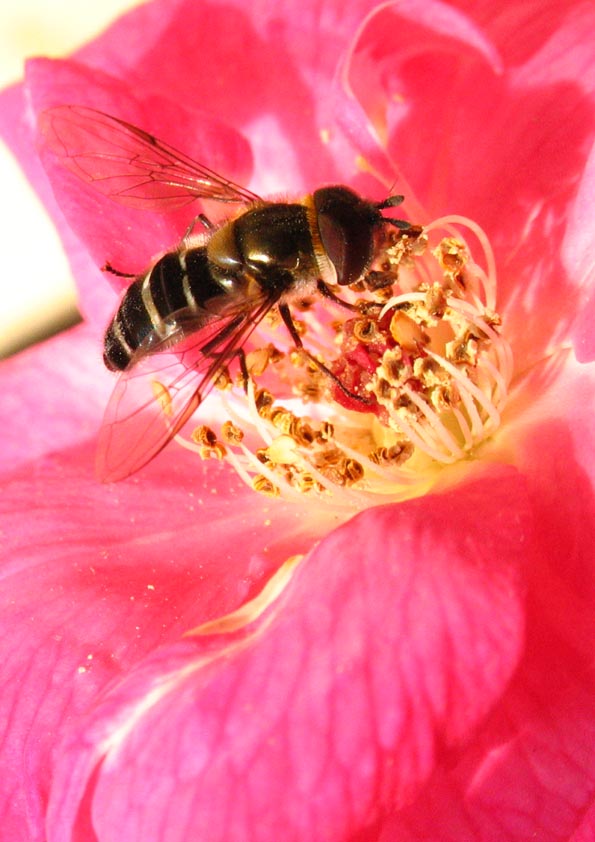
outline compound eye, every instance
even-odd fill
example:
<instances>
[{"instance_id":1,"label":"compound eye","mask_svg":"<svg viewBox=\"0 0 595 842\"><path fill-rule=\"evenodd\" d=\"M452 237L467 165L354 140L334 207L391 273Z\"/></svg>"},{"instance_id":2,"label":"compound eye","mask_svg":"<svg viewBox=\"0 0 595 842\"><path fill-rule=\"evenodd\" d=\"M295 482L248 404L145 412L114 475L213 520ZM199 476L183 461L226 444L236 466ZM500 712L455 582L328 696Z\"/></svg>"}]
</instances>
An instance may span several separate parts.
<instances>
[{"instance_id":1,"label":"compound eye","mask_svg":"<svg viewBox=\"0 0 595 842\"><path fill-rule=\"evenodd\" d=\"M329 259L335 267L338 285L348 285L357 281L372 261L374 243L373 232L380 218L379 211L348 188L337 186L317 190L314 194L314 200L321 243Z\"/></svg>"},{"instance_id":2,"label":"compound eye","mask_svg":"<svg viewBox=\"0 0 595 842\"><path fill-rule=\"evenodd\" d=\"M318 224L320 236L326 255L335 268L337 279L337 283L344 284L345 267L347 246L344 233L342 226L330 217L321 213L318 217Z\"/></svg>"},{"instance_id":3,"label":"compound eye","mask_svg":"<svg viewBox=\"0 0 595 842\"><path fill-rule=\"evenodd\" d=\"M319 214L318 221L321 240L324 248L337 273L337 284L342 285L348 285L357 281L364 273L371 261L373 248L372 228L367 221L355 220L338 220L332 216L324 214Z\"/></svg>"}]
</instances>

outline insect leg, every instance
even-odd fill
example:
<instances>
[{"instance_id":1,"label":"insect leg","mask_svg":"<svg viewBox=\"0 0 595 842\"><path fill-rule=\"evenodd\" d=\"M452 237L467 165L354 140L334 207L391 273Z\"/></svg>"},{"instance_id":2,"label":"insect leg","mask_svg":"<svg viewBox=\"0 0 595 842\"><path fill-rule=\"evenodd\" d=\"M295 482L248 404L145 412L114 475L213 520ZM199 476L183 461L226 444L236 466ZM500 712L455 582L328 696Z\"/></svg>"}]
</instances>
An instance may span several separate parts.
<instances>
[{"instance_id":1,"label":"insect leg","mask_svg":"<svg viewBox=\"0 0 595 842\"><path fill-rule=\"evenodd\" d=\"M318 280L317 285L317 289L325 298L342 307L351 311L359 312L359 307L356 305L346 301L335 295L327 285L322 280Z\"/></svg>"},{"instance_id":2,"label":"insect leg","mask_svg":"<svg viewBox=\"0 0 595 842\"><path fill-rule=\"evenodd\" d=\"M208 343L204 345L202 351L205 356L213 359L217 357L217 349L221 342L230 337L243 321L243 315L240 314L233 319L223 330ZM228 363L231 363L234 358L238 358L241 376L244 389L247 393L250 377L247 365L245 352L242 347L238 347L229 355ZM227 370L227 365L221 369L221 373Z\"/></svg>"},{"instance_id":3,"label":"insect leg","mask_svg":"<svg viewBox=\"0 0 595 842\"><path fill-rule=\"evenodd\" d=\"M279 311L283 321L287 328L297 348L303 349L303 345L302 341L292 317L289 308L287 304L279 304Z\"/></svg>"},{"instance_id":4,"label":"insect leg","mask_svg":"<svg viewBox=\"0 0 595 842\"><path fill-rule=\"evenodd\" d=\"M216 226L211 222L205 214L201 213L192 219L185 232L182 238L182 244L185 244L186 242L191 236L196 226L199 221L206 230L210 231L214 230Z\"/></svg>"},{"instance_id":5,"label":"insect leg","mask_svg":"<svg viewBox=\"0 0 595 842\"><path fill-rule=\"evenodd\" d=\"M123 272L114 268L108 261L101 268L102 271L112 274L118 277L127 278L136 278L137 276L136 274Z\"/></svg>"},{"instance_id":6,"label":"insect leg","mask_svg":"<svg viewBox=\"0 0 595 842\"><path fill-rule=\"evenodd\" d=\"M330 371L326 366L308 351L304 347L294 322L287 304L279 304L279 310L280 314L295 344L321 372L335 384L343 393L347 397L365 405L371 405L372 401L362 396L355 394L348 389L337 376Z\"/></svg>"},{"instance_id":7,"label":"insect leg","mask_svg":"<svg viewBox=\"0 0 595 842\"><path fill-rule=\"evenodd\" d=\"M244 349L240 347L235 351L234 356L237 356L239 363L240 372L242 379L242 384L245 392L248 393L248 385L250 380L250 376L247 365L246 356Z\"/></svg>"}]
</instances>

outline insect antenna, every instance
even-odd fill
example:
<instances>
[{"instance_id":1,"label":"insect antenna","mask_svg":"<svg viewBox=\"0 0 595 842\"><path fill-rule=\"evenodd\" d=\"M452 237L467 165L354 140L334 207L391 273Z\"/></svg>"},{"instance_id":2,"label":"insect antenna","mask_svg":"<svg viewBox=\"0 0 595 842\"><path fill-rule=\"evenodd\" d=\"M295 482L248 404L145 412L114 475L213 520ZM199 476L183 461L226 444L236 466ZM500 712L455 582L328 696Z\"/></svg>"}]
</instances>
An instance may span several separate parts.
<instances>
[{"instance_id":1,"label":"insect antenna","mask_svg":"<svg viewBox=\"0 0 595 842\"><path fill-rule=\"evenodd\" d=\"M381 202L376 203L375 207L379 210L381 210L397 206L401 204L404 200L404 196L400 194L392 195Z\"/></svg>"},{"instance_id":2,"label":"insect antenna","mask_svg":"<svg viewBox=\"0 0 595 842\"><path fill-rule=\"evenodd\" d=\"M375 204L375 206L378 210L382 210L398 206L404 201L404 195L399 194L389 196L381 202ZM402 230L406 230L410 228L411 224L404 220L387 217L383 217L383 221L393 225Z\"/></svg>"},{"instance_id":3,"label":"insect antenna","mask_svg":"<svg viewBox=\"0 0 595 842\"><path fill-rule=\"evenodd\" d=\"M411 228L411 223L405 220L398 219L386 217L382 219L385 222L393 225L401 230L407 230Z\"/></svg>"}]
</instances>

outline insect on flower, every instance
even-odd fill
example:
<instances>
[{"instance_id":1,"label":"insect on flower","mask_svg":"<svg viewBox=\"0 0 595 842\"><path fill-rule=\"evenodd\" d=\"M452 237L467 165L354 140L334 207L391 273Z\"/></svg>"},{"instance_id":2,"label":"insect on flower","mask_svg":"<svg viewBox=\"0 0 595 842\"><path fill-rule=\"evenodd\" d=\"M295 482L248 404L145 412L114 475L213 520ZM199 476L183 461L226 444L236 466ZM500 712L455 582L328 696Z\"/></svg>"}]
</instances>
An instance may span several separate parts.
<instances>
[{"instance_id":1,"label":"insect on flower","mask_svg":"<svg viewBox=\"0 0 595 842\"><path fill-rule=\"evenodd\" d=\"M139 128L89 107L66 105L45 110L39 119L45 145L68 169L102 193L123 204L141 209L173 209L204 199L235 205L239 209L220 225L214 225L203 213L197 215L179 243L139 276L124 275L132 280L104 337L104 360L109 369L122 372L107 408L99 441L97 465L100 476L107 481L123 479L143 467L177 434L236 356L246 376L242 347L259 322L276 306L295 344L322 373L353 399L358 400L322 362L305 351L289 306L308 296L317 296L353 310L355 306L335 295L332 289L356 283L371 265L378 239L388 224L406 230L408 222L382 216L382 211L401 203L403 196L392 196L381 202L369 202L344 185L323 186L295 202L265 200L193 160ZM107 264L104 271L125 275Z\"/></svg>"}]
</instances>

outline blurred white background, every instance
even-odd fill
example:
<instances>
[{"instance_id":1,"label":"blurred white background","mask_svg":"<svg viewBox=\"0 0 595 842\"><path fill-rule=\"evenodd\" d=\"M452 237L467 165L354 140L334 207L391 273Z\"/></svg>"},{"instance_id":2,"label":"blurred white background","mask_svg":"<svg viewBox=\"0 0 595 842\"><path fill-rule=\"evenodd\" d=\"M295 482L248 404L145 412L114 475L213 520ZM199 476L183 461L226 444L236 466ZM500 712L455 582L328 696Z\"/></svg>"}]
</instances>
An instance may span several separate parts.
<instances>
[{"instance_id":1,"label":"blurred white background","mask_svg":"<svg viewBox=\"0 0 595 842\"><path fill-rule=\"evenodd\" d=\"M52 224L6 147L0 140L0 242L2 246L2 271L0 275L0 357L4 357L72 323L77 320L76 295L66 259ZM138 4L137 0L104 0L99 4L84 4L77 0L21 0L17 3L0 4L0 89L20 79L24 60L29 56L42 55L56 57L66 55L96 35L121 13ZM47 254L43 272L27 273L27 256L31 251L33 241L36 251Z\"/></svg>"}]
</instances>

